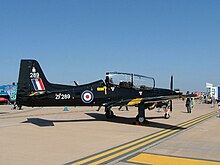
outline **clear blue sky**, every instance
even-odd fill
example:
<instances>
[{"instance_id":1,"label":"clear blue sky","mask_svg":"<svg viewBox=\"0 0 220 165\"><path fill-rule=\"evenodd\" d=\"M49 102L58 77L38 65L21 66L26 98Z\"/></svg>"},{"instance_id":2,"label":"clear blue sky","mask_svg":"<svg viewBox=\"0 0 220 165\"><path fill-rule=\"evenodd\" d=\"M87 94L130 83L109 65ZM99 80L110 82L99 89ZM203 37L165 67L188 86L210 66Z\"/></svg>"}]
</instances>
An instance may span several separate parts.
<instances>
[{"instance_id":1,"label":"clear blue sky","mask_svg":"<svg viewBox=\"0 0 220 165\"><path fill-rule=\"evenodd\" d=\"M131 72L151 76L155 78L157 87L169 87L170 76L174 74L174 87L186 90L200 90L205 91L205 82L211 82L215 85L220 84L219 70L220 54L220 0L0 0L0 57L1 61L0 70L1 77L0 84L7 84L17 80L19 68L20 59L25 58L30 58L37 59L40 63L47 77L51 82L69 84L74 80L84 83L104 78L106 71L114 71Z\"/></svg>"}]
</instances>

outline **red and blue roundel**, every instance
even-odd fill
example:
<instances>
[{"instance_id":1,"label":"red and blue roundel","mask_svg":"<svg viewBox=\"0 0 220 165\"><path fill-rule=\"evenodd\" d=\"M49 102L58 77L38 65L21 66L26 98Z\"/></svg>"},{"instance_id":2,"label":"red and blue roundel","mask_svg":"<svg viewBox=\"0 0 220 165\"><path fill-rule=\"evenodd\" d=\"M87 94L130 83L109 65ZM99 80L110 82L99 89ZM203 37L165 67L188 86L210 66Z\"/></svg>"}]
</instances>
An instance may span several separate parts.
<instances>
[{"instance_id":1,"label":"red and blue roundel","mask_svg":"<svg viewBox=\"0 0 220 165\"><path fill-rule=\"evenodd\" d=\"M91 91L87 90L83 92L81 96L82 101L85 103L91 103L93 101L94 97L93 93Z\"/></svg>"}]
</instances>

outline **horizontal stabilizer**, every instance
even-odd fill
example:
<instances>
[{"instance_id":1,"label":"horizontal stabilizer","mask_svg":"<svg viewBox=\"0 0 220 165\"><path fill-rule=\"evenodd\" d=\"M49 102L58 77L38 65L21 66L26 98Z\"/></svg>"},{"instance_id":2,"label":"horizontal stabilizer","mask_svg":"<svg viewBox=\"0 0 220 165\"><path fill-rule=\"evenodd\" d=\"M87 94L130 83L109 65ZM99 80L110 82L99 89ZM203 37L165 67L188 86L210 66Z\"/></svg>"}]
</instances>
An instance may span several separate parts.
<instances>
[{"instance_id":1,"label":"horizontal stabilizer","mask_svg":"<svg viewBox=\"0 0 220 165\"><path fill-rule=\"evenodd\" d=\"M187 95L182 95L182 98L194 97L198 97L198 95L196 94L185 94Z\"/></svg>"}]
</instances>

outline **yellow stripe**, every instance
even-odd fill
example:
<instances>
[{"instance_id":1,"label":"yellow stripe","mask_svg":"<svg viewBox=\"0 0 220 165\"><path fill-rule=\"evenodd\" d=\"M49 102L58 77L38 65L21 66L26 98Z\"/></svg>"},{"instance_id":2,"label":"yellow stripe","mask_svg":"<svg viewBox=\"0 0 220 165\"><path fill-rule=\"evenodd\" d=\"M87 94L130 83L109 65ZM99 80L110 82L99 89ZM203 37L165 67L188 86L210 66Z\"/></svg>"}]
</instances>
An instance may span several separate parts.
<instances>
[{"instance_id":1,"label":"yellow stripe","mask_svg":"<svg viewBox=\"0 0 220 165\"><path fill-rule=\"evenodd\" d=\"M106 86L102 87L97 87L97 91L105 91L106 87Z\"/></svg>"},{"instance_id":2,"label":"yellow stripe","mask_svg":"<svg viewBox=\"0 0 220 165\"><path fill-rule=\"evenodd\" d=\"M184 158L173 157L163 156L148 154L146 154L142 153L129 160L128 161L128 162L135 163L147 164L160 165L178 164L179 165L220 165L220 162L215 162L203 160L188 159Z\"/></svg>"},{"instance_id":3,"label":"yellow stripe","mask_svg":"<svg viewBox=\"0 0 220 165\"><path fill-rule=\"evenodd\" d=\"M180 128L175 130L169 129L162 131L146 137L119 147L113 149L105 152L88 158L77 162L72 164L81 164L89 162L107 155L118 151L123 149L127 148L129 149L124 150L120 152L107 157L93 163L90 164L99 164L105 162L121 155L126 154L126 153L144 146L153 142L159 140L172 134L173 134L178 131L182 128L186 128L191 126L197 123L215 115L216 115L217 112L213 112L199 117L193 120L177 125L176 127L180 127ZM131 146L133 146L134 147L128 148ZM137 143L141 143L141 144L140 144ZM134 144L138 144L138 145L137 145ZM140 142L144 142L142 143ZM149 140L150 139L152 140ZM149 141L146 141L147 140Z\"/></svg>"},{"instance_id":4,"label":"yellow stripe","mask_svg":"<svg viewBox=\"0 0 220 165\"><path fill-rule=\"evenodd\" d=\"M39 92L35 92L31 94L28 96L33 96L37 94Z\"/></svg>"},{"instance_id":5,"label":"yellow stripe","mask_svg":"<svg viewBox=\"0 0 220 165\"><path fill-rule=\"evenodd\" d=\"M130 106L138 104L142 101L142 98L137 98L132 100L126 105Z\"/></svg>"}]
</instances>

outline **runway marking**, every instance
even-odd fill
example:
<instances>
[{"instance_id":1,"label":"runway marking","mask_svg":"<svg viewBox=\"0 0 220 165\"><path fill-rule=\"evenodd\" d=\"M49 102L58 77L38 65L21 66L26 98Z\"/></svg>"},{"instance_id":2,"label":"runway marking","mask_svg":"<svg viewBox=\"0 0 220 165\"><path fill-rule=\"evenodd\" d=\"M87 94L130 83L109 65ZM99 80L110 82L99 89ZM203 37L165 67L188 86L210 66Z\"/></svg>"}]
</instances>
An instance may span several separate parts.
<instances>
[{"instance_id":1,"label":"runway marking","mask_svg":"<svg viewBox=\"0 0 220 165\"><path fill-rule=\"evenodd\" d=\"M210 118L216 115L218 113L216 112L212 112L207 114L206 114L196 118L183 123L165 130L160 131L155 133L141 138L125 144L116 147L99 153L89 156L85 158L81 159L69 163L67 163L72 165L81 164L90 164L94 165L99 164L105 164L122 157L144 148L155 143L173 135L183 130Z\"/></svg>"},{"instance_id":2,"label":"runway marking","mask_svg":"<svg viewBox=\"0 0 220 165\"><path fill-rule=\"evenodd\" d=\"M127 162L132 163L146 164L157 165L177 164L180 165L220 165L220 162L217 162L205 160L194 159L184 158L168 156L164 156L151 154L142 153L128 160L127 161Z\"/></svg>"}]
</instances>

